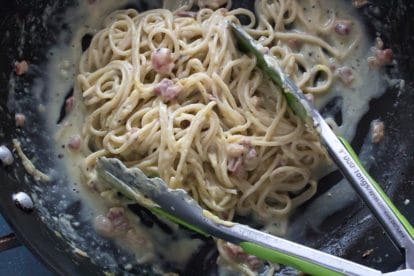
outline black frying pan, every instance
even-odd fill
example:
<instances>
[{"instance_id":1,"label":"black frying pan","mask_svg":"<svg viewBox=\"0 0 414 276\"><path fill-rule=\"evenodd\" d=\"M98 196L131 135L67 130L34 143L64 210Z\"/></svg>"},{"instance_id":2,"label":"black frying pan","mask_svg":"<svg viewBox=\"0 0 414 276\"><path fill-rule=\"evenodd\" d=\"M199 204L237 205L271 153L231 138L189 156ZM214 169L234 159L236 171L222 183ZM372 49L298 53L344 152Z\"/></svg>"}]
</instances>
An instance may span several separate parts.
<instances>
[{"instance_id":1,"label":"black frying pan","mask_svg":"<svg viewBox=\"0 0 414 276\"><path fill-rule=\"evenodd\" d=\"M26 149L29 157L34 158L41 168L50 168L59 165L59 159L49 146L53 141L44 126L44 116L32 102L41 100L47 93L36 94L24 91L40 78L46 78L44 66L49 56L48 50L57 40L60 33L66 31L66 35L70 36L66 25L62 24L61 15L69 7L77 3L67 0L18 0L6 1L0 0L0 117L0 143L11 147L11 139L17 137L30 138L23 141L24 149L29 144L37 145L35 150ZM401 78L405 80L405 86L400 93L398 85L392 83L384 96L371 102L369 111L358 126L358 133L352 144L359 151L369 130L369 122L380 117L386 124L386 138L374 151L374 160L370 172L383 186L403 214L414 224L414 203L404 204L405 198L414 201L414 131L414 121L412 107L414 103L413 74L414 70L414 3L408 0L375 1L358 11L365 20L373 40L375 32L380 32L385 43L393 49L398 65L385 68L390 78ZM0 169L0 210L17 233L19 239L31 249L45 264L58 274L73 275L99 275L106 271L112 271L118 274L125 272L124 266L132 256L94 235L90 225L85 222L75 230L87 238L74 238L69 235L57 236L61 224L45 216L45 212L59 221L60 214L69 213L75 215L85 208L76 198L66 202L62 195L74 193L63 185L68 176L60 175L42 191L37 191L35 181L27 176L19 162L13 166ZM392 271L402 264L402 257L357 197L341 210L324 220L316 227L310 222L304 221L301 214L306 212L315 200L300 208L293 217L293 226L302 228L289 238L384 271ZM178 271L185 275L201 275L214 274L216 253L210 240L206 240L205 245L194 255L185 269ZM35 200L36 210L28 214L15 207L11 195L20 191L35 195L43 201ZM30 71L14 84L10 83L14 61L28 59L32 64ZM333 173L322 181L318 193L320 197L342 177L337 173ZM98 249L103 257L99 259L91 253L93 261L73 252L70 242L89 254L91 248ZM25 127L21 129L15 127L14 114L24 110L29 119ZM154 274L150 266L134 267L129 273L144 274ZM139 0L135 6L142 11L150 6ZM235 1L239 5L252 6L252 1ZM370 255L363 254L370 249L374 249ZM174 271L172 263L168 269Z\"/></svg>"}]
</instances>

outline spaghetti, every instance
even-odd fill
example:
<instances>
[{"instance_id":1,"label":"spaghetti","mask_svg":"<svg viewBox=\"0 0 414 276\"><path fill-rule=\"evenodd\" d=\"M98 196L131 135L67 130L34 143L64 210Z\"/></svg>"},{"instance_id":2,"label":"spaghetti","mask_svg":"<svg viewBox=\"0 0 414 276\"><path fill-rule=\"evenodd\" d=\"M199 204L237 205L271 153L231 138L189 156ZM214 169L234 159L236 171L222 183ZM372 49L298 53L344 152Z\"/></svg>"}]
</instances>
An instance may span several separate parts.
<instances>
[{"instance_id":1,"label":"spaghetti","mask_svg":"<svg viewBox=\"0 0 414 276\"><path fill-rule=\"evenodd\" d=\"M105 27L94 36L90 46L80 60L77 90L87 110L82 135L85 164L83 173L88 183L96 182L94 168L96 160L100 156L117 157L129 167L137 166L148 175L159 175L171 188L182 188L207 209L224 219L231 220L235 214L247 215L253 212L254 216L264 220L287 217L291 211L314 195L318 184L312 173L326 158L317 138L288 107L278 88L255 67L255 59L238 51L226 22L231 21L241 24L239 18L248 18L249 23L244 25L245 29L263 45L263 49L278 57L283 68L303 91L311 97L328 91L334 79L332 61L341 62L358 42L358 30L351 36L343 36L347 29L332 35L337 23L334 12L326 15L316 1L309 1L305 8L295 0L266 1L258 0L255 6L259 19L249 10L239 8L235 10L202 8L196 12L190 11L190 5L175 12L162 9L152 10L141 13L131 9L113 12L105 21Z\"/></svg>"}]
</instances>

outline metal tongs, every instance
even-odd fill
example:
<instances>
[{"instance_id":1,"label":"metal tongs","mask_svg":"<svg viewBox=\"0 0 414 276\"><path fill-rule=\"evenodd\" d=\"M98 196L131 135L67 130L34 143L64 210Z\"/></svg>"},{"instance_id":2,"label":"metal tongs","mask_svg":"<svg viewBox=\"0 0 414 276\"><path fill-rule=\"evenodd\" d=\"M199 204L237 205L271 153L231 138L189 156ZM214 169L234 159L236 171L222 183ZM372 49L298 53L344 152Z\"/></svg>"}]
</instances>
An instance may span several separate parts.
<instances>
[{"instance_id":1,"label":"metal tongs","mask_svg":"<svg viewBox=\"0 0 414 276\"><path fill-rule=\"evenodd\" d=\"M341 172L350 183L388 233L396 245L406 256L405 264L406 268L414 269L414 229L408 221L399 211L386 194L378 183L371 177L363 167L357 155L347 141L342 137L336 135L331 129L318 111L295 84L282 70L277 59L269 54L263 54L261 50L262 46L259 44L242 29L242 27L233 23L229 23L235 37L239 45L239 48L255 56L257 60L257 66L261 68L274 83L280 87L291 109L306 123L307 127L313 128L319 136L322 144Z\"/></svg>"},{"instance_id":2,"label":"metal tongs","mask_svg":"<svg viewBox=\"0 0 414 276\"><path fill-rule=\"evenodd\" d=\"M254 229L241 224L221 220L202 208L183 190L170 190L164 181L159 178L149 178L137 168L128 169L117 159L99 158L97 164L98 177L108 183L127 197L139 203L152 211L201 234L216 237L238 245L245 251L262 259L291 266L313 275L414 275L414 229L405 217L401 214L382 189L379 184L374 181L364 169L356 154L346 140L341 137L336 136L318 112L295 84L283 72L276 58L267 54L263 54L260 45L256 42L239 26L233 23L229 23L241 49L255 56L257 60L257 64L282 91L289 105L296 114L305 121L307 126L314 129L319 135L322 144L338 167L374 214L397 246L405 255L405 269L394 272L384 274L380 271L274 236Z\"/></svg>"},{"instance_id":3,"label":"metal tongs","mask_svg":"<svg viewBox=\"0 0 414 276\"><path fill-rule=\"evenodd\" d=\"M222 220L202 208L182 189L170 189L161 178L149 178L138 168L127 168L122 162L115 158L107 158L103 157L98 159L96 168L99 179L109 184L128 198L148 209L155 214L167 218L176 223L205 236L212 236L240 246L246 252L265 260L290 266L315 276L358 275L368 276L389 275L397 276L402 275L414 275L414 270L406 269L395 272L383 274L379 271L306 246L256 230L246 225Z\"/></svg>"}]
</instances>

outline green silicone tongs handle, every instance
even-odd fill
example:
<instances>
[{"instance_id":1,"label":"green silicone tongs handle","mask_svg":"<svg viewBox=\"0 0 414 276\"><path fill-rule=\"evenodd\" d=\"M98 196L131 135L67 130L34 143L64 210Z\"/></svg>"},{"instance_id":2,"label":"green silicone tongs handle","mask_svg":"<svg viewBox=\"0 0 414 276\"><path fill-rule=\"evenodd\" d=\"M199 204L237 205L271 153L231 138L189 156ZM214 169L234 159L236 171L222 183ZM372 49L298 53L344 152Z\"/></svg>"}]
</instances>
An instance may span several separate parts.
<instances>
[{"instance_id":1,"label":"green silicone tongs handle","mask_svg":"<svg viewBox=\"0 0 414 276\"><path fill-rule=\"evenodd\" d=\"M317 276L357 275L372 276L383 275L380 271L331 255L296 243L273 236L267 234L248 227L244 225L236 225L229 230L236 236L240 238L244 237L246 241L238 242L245 252L271 262L278 263L294 267L304 272Z\"/></svg>"},{"instance_id":2,"label":"green silicone tongs handle","mask_svg":"<svg viewBox=\"0 0 414 276\"><path fill-rule=\"evenodd\" d=\"M293 267L299 270L311 274L309 275L324 276L355 275L374 276L383 275L380 271L316 250L293 242L258 231L245 225L235 223L231 226L225 226L217 224L211 227L205 228L205 222L200 223L195 219L191 223L167 212L165 209L157 207L151 207L150 210L154 213L162 216L189 229L205 236L213 236L237 244L247 253L255 256L261 259Z\"/></svg>"},{"instance_id":3,"label":"green silicone tongs handle","mask_svg":"<svg viewBox=\"0 0 414 276\"><path fill-rule=\"evenodd\" d=\"M358 193L391 237L395 243L406 255L406 268L414 268L414 230L411 224L407 220L399 211L379 185L369 175L363 167L357 156L347 141L341 137L337 137L318 112L292 80L287 77L282 70L276 58L272 56L265 54L260 49L261 46L256 42L239 26L233 23L229 23L241 48L253 54L257 60L257 66L261 68L273 81L277 85L281 88L286 99L289 105L296 114L304 120L307 125L314 128L319 135L322 142L331 157L343 174Z\"/></svg>"}]
</instances>

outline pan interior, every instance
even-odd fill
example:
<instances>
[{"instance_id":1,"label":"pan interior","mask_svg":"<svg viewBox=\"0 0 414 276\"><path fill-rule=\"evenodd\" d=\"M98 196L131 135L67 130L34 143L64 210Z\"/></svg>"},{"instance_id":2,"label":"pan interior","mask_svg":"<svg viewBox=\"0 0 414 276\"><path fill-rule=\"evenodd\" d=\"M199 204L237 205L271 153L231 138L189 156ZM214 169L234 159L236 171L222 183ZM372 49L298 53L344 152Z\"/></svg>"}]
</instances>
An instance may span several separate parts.
<instances>
[{"instance_id":1,"label":"pan interior","mask_svg":"<svg viewBox=\"0 0 414 276\"><path fill-rule=\"evenodd\" d=\"M51 119L57 122L59 118L50 118L44 104L49 94L47 61L53 59L53 48L58 43L69 43L73 31L63 17L73 6L72 1L15 1L0 13L5 15L0 23L0 28L5 35L0 41L0 45L6 50L0 52L0 90L3 94L0 98L1 128L1 143L11 147L11 139L19 137L26 153L38 167L53 176L56 181L48 184L38 184L25 173L20 163L0 171L0 179L5 185L0 197L2 210L22 238L47 262L56 270L68 273L71 262L79 262L84 266L79 271L94 271L96 265L108 271L125 271L139 273L155 273L150 266L127 267L134 256L95 234L90 224L85 222L79 214L91 213L79 198L80 183L71 183L57 151L51 144L50 130L46 127ZM369 111L359 124L353 146L365 156L365 162L371 165L370 172L387 191L404 214L413 213L414 209L407 199L413 198L412 154L414 121L412 117L411 107L414 100L412 96L413 77L409 73L414 65L409 45L414 42L412 30L413 20L409 15L414 11L414 5L408 1L378 1L359 10L371 33L380 32L386 44L390 45L396 56L397 64L387 69L388 80L386 93L382 97L371 101ZM342 179L338 173L334 173L322 180L318 196L303 206L293 216L288 238L385 271L393 270L402 263L402 258L356 195L346 187L347 183L336 184ZM211 241L206 240L198 253L193 256L189 263L199 262L200 267L189 266L185 269L188 274L214 272L215 253ZM15 209L11 201L11 194L22 190L31 194L36 204L36 212L26 215ZM387 128L385 140L373 148L367 140L370 121L379 118L384 121ZM346 198L341 206L335 206L327 216L315 220L312 215L314 210L326 207L325 203L332 199L332 193ZM14 61L23 59L31 60L29 73L17 79L11 69ZM29 119L23 129L14 127L14 113L23 111ZM161 5L153 1L140 1L136 8L144 11ZM70 86L63 91L57 91L63 100L72 91ZM37 234L32 233L31 222L42 230ZM239 1L241 6L251 6L251 1ZM364 251L375 249L369 256L364 257ZM47 246L51 239L56 246ZM61 267L58 260L64 260ZM58 250L61 254L52 254ZM90 258L82 257L86 253ZM407 215L409 221L414 219Z\"/></svg>"}]
</instances>

